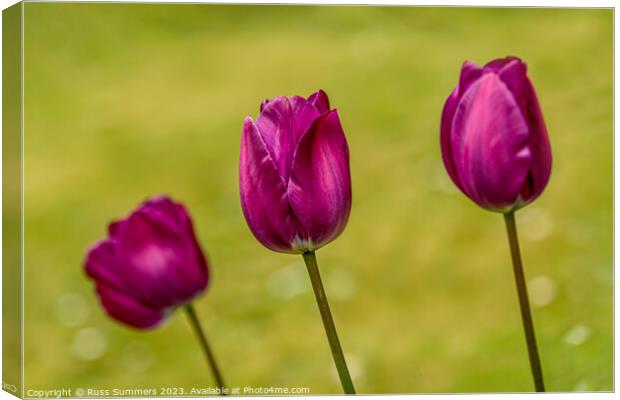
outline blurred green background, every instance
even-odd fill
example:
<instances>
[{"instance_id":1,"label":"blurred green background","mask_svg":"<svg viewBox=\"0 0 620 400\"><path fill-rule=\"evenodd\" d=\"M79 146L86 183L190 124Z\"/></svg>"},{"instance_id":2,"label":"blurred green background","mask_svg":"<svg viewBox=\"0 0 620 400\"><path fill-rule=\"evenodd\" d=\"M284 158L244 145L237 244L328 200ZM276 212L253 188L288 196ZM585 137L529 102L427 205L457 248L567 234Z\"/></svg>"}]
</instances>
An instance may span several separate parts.
<instances>
[{"instance_id":1,"label":"blurred green background","mask_svg":"<svg viewBox=\"0 0 620 400\"><path fill-rule=\"evenodd\" d=\"M25 296L25 389L92 388L204 387L213 383L184 314L178 313L159 329L141 333L119 325L105 316L81 267L87 246L104 236L107 222L125 215L148 196L165 192L189 207L212 267L211 287L196 305L230 386L309 387L312 394L341 392L302 257L274 253L262 247L250 234L240 210L236 173L243 116L256 116L261 99L278 95L307 95L323 87L340 114L350 144L354 202L349 225L341 237L317 253L340 337L359 393L528 391L533 390L502 216L481 210L455 189L443 169L438 142L439 120L444 100L457 82L461 62L467 59L480 64L510 53L524 58L538 92L555 155L552 177L543 197L516 215L546 382L550 391L613 391L612 104L612 10L297 6L251 6L25 3Z\"/></svg>"}]
</instances>

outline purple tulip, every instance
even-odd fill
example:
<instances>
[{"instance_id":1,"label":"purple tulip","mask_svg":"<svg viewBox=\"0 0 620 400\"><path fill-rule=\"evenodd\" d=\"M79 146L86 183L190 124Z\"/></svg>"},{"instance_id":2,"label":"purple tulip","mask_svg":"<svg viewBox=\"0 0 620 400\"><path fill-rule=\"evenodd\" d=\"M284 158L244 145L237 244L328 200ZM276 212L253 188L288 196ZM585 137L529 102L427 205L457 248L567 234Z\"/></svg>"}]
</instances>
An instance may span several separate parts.
<instances>
[{"instance_id":1,"label":"purple tulip","mask_svg":"<svg viewBox=\"0 0 620 400\"><path fill-rule=\"evenodd\" d=\"M348 145L336 110L331 108L326 93L321 90L306 99L298 96L288 97L282 96L263 101L258 118L254 122L250 116L245 118L241 143L240 164L240 193L243 212L252 233L265 246L275 251L289 253L302 253L315 250L336 238L345 228L351 208L351 186Z\"/></svg>"},{"instance_id":2,"label":"purple tulip","mask_svg":"<svg viewBox=\"0 0 620 400\"><path fill-rule=\"evenodd\" d=\"M193 228L191 219L184 206L165 197L157 197L149 200L139 207L127 218L109 224L109 237L97 243L88 251L85 262L85 270L88 276L94 280L101 304L110 317L136 328L145 329L157 326L176 308L189 302L205 290L208 280L208 271L207 262L197 241Z\"/></svg>"},{"instance_id":3,"label":"purple tulip","mask_svg":"<svg viewBox=\"0 0 620 400\"><path fill-rule=\"evenodd\" d=\"M461 191L480 206L493 211L506 212L515 210L531 202L541 194L549 179L552 161L551 150L546 128L533 86L527 76L526 64L515 56L491 61L482 68L470 62L463 63L459 82L445 103L441 124L441 144L444 164L452 180Z\"/></svg>"}]
</instances>

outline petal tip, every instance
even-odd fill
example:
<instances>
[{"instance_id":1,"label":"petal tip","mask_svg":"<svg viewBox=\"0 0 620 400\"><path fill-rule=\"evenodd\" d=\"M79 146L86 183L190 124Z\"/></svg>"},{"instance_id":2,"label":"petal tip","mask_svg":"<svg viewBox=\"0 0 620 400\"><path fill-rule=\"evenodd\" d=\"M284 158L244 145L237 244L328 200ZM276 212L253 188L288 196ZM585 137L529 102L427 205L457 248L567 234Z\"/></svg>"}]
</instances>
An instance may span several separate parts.
<instances>
[{"instance_id":1,"label":"petal tip","mask_svg":"<svg viewBox=\"0 0 620 400\"><path fill-rule=\"evenodd\" d=\"M330 109L330 102L327 93L323 89L319 89L318 91L312 94L308 97L308 101L321 113L327 113Z\"/></svg>"}]
</instances>

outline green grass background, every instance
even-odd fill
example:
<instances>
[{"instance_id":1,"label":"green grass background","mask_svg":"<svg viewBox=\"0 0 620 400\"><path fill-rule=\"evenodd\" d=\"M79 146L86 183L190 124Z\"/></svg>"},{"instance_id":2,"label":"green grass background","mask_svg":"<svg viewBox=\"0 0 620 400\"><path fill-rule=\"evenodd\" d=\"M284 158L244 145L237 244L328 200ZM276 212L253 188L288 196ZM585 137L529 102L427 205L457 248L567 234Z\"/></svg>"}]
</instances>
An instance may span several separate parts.
<instances>
[{"instance_id":1,"label":"green grass background","mask_svg":"<svg viewBox=\"0 0 620 400\"><path fill-rule=\"evenodd\" d=\"M538 300L533 312L548 390L613 390L612 105L612 10L297 6L243 6L25 3L25 313L25 389L90 388L204 387L213 383L183 313L176 313L160 330L137 332L112 322L103 313L81 268L86 248L104 235L107 222L123 216L148 196L165 192L188 205L211 263L212 279L208 293L196 303L229 386L309 387L312 394L341 392L302 258L265 250L251 235L241 213L237 183L237 168L242 119L256 114L262 98L326 90L339 113L350 145L354 200L350 221L343 235L317 253L341 340L359 393L528 391L533 390L502 216L480 209L454 189L441 163L438 132L442 104L457 81L461 63L467 59L479 63L510 54L524 58L538 92L553 146L554 164L550 183L541 198L517 215L527 278Z\"/></svg>"}]
</instances>

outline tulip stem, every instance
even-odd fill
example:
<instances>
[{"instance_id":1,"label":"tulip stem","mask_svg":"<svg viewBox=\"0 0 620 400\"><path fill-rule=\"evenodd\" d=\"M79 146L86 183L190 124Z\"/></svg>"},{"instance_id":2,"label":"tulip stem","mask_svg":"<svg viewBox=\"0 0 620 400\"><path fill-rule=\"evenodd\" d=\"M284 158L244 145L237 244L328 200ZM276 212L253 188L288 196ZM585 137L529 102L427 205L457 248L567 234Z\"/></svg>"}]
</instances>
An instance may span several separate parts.
<instances>
[{"instance_id":1,"label":"tulip stem","mask_svg":"<svg viewBox=\"0 0 620 400\"><path fill-rule=\"evenodd\" d=\"M227 394L225 388L222 376L216 362L212 351L209 345L203 328L191 303L189 303L184 306L191 324L198 338L212 372L215 382L223 396Z\"/></svg>"},{"instance_id":2,"label":"tulip stem","mask_svg":"<svg viewBox=\"0 0 620 400\"><path fill-rule=\"evenodd\" d=\"M527 290L519 247L514 210L504 214L505 221L510 247L516 284L519 300L523 326L525 332L530 364L535 386L536 392L545 392L543 377L531 313L529 303Z\"/></svg>"},{"instance_id":3,"label":"tulip stem","mask_svg":"<svg viewBox=\"0 0 620 400\"><path fill-rule=\"evenodd\" d=\"M327 298L323 286L318 267L314 250L303 253L303 256L310 278L322 319L335 364L338 372L343 389L346 394L355 394L355 390L353 384L346 362L331 313Z\"/></svg>"}]
</instances>

